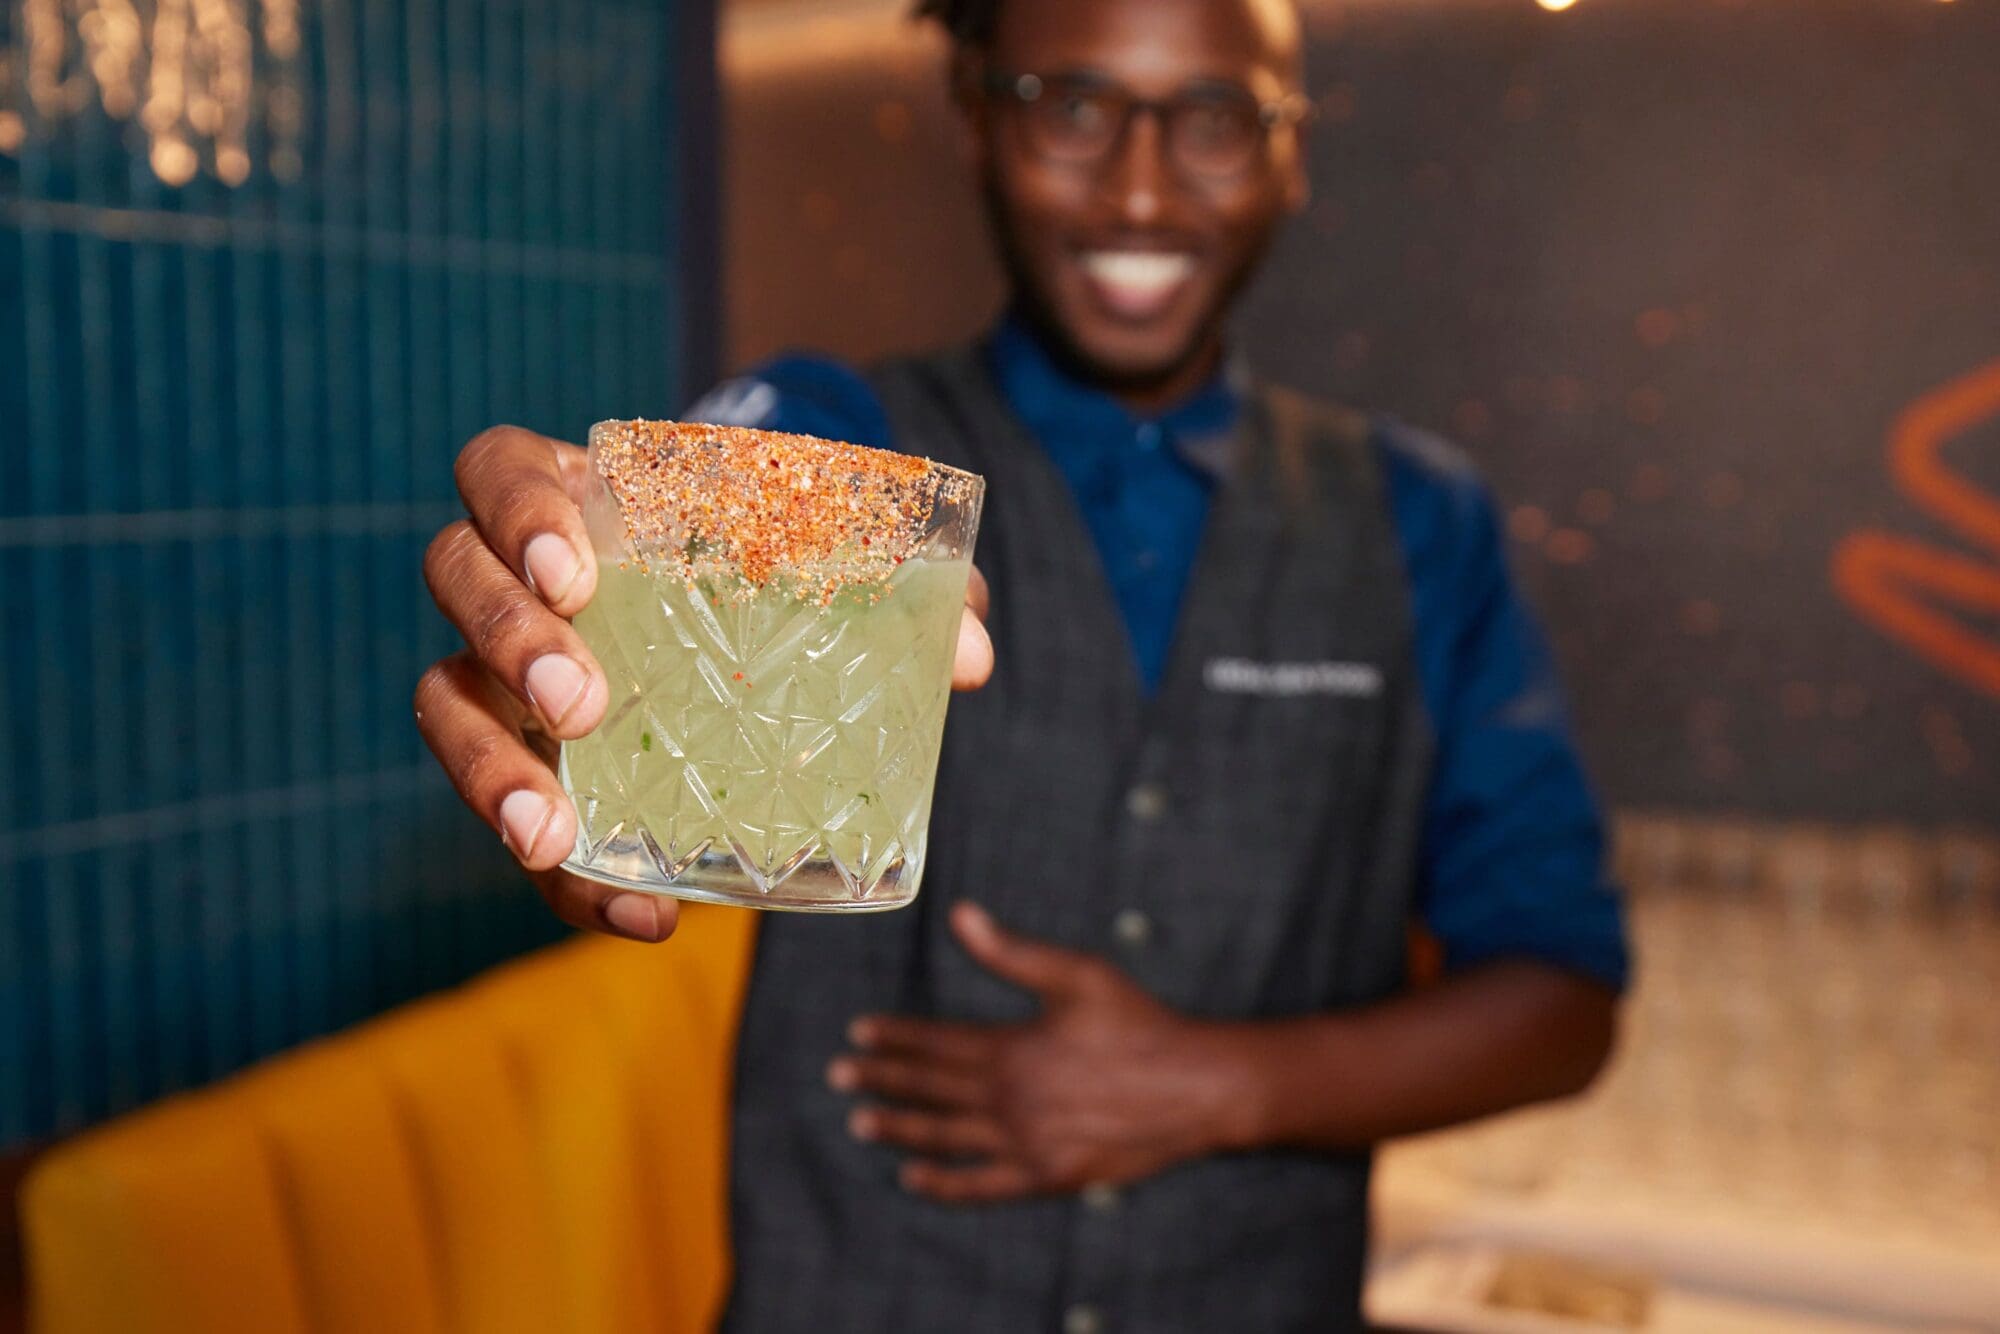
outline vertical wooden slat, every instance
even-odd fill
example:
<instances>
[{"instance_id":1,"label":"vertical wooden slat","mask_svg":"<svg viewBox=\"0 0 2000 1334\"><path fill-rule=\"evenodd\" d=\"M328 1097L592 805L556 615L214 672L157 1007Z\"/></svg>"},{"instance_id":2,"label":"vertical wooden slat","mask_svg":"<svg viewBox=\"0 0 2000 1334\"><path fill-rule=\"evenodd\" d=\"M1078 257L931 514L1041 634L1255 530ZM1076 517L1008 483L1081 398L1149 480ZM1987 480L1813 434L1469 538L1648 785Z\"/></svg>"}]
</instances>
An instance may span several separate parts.
<instances>
[{"instance_id":1,"label":"vertical wooden slat","mask_svg":"<svg viewBox=\"0 0 2000 1334\"><path fill-rule=\"evenodd\" d=\"M104 1107L105 1009L119 1000L102 994L107 972L104 948L111 936L130 938L123 858L106 857L63 900L51 903L51 965L58 982L55 1001L59 1113L66 1125L80 1124ZM130 727L122 670L124 626L111 613L123 602L117 549L95 544L83 553L82 599L69 593L71 671L88 686L88 706L76 712L73 742L86 758L85 788L101 811L118 812L136 808L124 754ZM117 437L123 395L115 363L117 327L113 268L115 243L99 235L75 238L80 398L71 419L70 464L83 509L93 512L116 511L129 495L128 474ZM97 115L78 115L68 157L74 199L85 204L108 203L106 129Z\"/></svg>"},{"instance_id":2,"label":"vertical wooden slat","mask_svg":"<svg viewBox=\"0 0 2000 1334\"><path fill-rule=\"evenodd\" d=\"M343 218L369 238L353 266L354 328L362 341L351 353L362 373L348 402L337 396L329 404L328 447L344 460L341 489L376 505L394 505L409 499L399 484L407 408L401 388L406 354L400 311L408 267L405 222L401 205L399 140L406 117L401 34L380 0L364 0L351 6L348 17L359 85L352 165L359 173ZM334 678L335 772L352 773L380 763L378 738L406 722L407 711L388 688L400 657L395 639L407 644L408 599L397 585L395 564L400 553L394 542L356 538L340 540L341 557L333 564L335 623L348 627ZM368 885L342 882L332 887L341 1011L357 1009L372 990ZM334 851L342 876L358 882L364 873L346 841ZM368 429L357 432L350 423L364 413Z\"/></svg>"},{"instance_id":3,"label":"vertical wooden slat","mask_svg":"<svg viewBox=\"0 0 2000 1334\"><path fill-rule=\"evenodd\" d=\"M174 1027L184 987L156 984L156 979L173 979L178 967L178 906L154 876L175 846L170 842L106 858L124 864L129 874L116 915L146 930L120 930L117 918L107 913L106 1011L108 1028L104 1054L110 1105L128 1105L164 1081L158 1063L171 1059L161 1030ZM137 614L126 619L125 635L138 631L145 653L126 674L126 688L139 705L125 744L127 761L138 777L133 805L140 810L168 803L182 784L172 774L177 746L175 698L185 695L176 647L188 619L169 570L178 552L150 542L117 550L126 572L137 576L123 602ZM137 480L133 509L156 512L185 507L185 495L175 495L174 475L186 461L185 410L174 401L187 377L177 362L180 342L172 338L129 336L123 339L130 360L132 395L124 428L150 447L129 451L127 465ZM169 329L168 252L163 245L138 240L126 247L131 275L129 298L117 316L124 330ZM131 184L132 203L143 208L171 207L173 193L147 176Z\"/></svg>"},{"instance_id":4,"label":"vertical wooden slat","mask_svg":"<svg viewBox=\"0 0 2000 1334\"><path fill-rule=\"evenodd\" d=\"M248 791L281 787L286 773L284 746L290 655L281 631L283 544L277 537L251 535L235 540L242 601L238 613L245 632L238 661L243 680L238 698L255 704L245 709L240 780ZM288 1023L287 983L291 968L283 947L287 904L291 891L276 823L255 820L240 829L239 877L212 890L232 897L243 924L239 938L245 959L245 994L240 1001L245 1056L261 1054L281 1047ZM271 369L267 341L256 334L278 322L280 308L271 298L274 255L246 247L234 247L236 390L238 422L237 464L247 505L272 508L280 503L277 417L271 406Z\"/></svg>"},{"instance_id":5,"label":"vertical wooden slat","mask_svg":"<svg viewBox=\"0 0 2000 1334\"><path fill-rule=\"evenodd\" d=\"M362 256L338 241L312 249L284 247L280 287L286 325L298 331L285 342L282 438L286 464L286 504L355 504L366 497L361 481L369 428L356 428L365 415L366 334L361 324ZM354 578L343 538L329 533L288 539L286 592L290 735L289 785L305 784L334 776L333 739L341 721L334 706L337 677L366 670L357 659L360 621L337 593ZM357 185L365 111L352 8L342 0L314 5L319 26L321 130L319 170L306 178L315 188L281 195L281 215L304 229L324 226L332 238L356 230L361 221ZM287 927L297 964L298 1032L322 1031L331 1021L335 958L332 858L345 820L303 816L289 822L299 865L287 875L291 907Z\"/></svg>"},{"instance_id":6,"label":"vertical wooden slat","mask_svg":"<svg viewBox=\"0 0 2000 1334\"><path fill-rule=\"evenodd\" d=\"M558 182L554 155L556 108L555 67L560 55L559 34L561 16L556 7L523 3L517 20L522 54L518 101L522 114L520 198L521 233L528 248L529 267L523 279L520 318L514 333L524 369L524 420L539 431L562 438L566 433L558 404L562 349L555 335L553 291L557 281L539 257L554 253L558 243L553 194Z\"/></svg>"},{"instance_id":7,"label":"vertical wooden slat","mask_svg":"<svg viewBox=\"0 0 2000 1334\"><path fill-rule=\"evenodd\" d=\"M205 894L221 911L206 918L210 944L224 943L233 963L223 986L211 986L210 1051L228 1065L281 1047L290 1028L292 963L286 948L287 907L292 891L281 823L256 819L221 834L223 865L204 883ZM276 207L292 192L266 197L238 190L229 195L230 243L223 247L229 266L234 481L239 504L264 510L284 502L284 406L277 396L287 360L306 331L271 332L283 328L277 256L273 248L245 244L241 238L284 218ZM236 591L234 661L240 684L232 699L239 715L237 787L251 792L281 787L287 773L291 657L284 633L286 553L280 536L239 534L225 543ZM306 106L315 106L308 76Z\"/></svg>"},{"instance_id":8,"label":"vertical wooden slat","mask_svg":"<svg viewBox=\"0 0 2000 1334\"><path fill-rule=\"evenodd\" d=\"M597 372L593 398L601 418L640 416L629 396L621 369L624 358L620 320L625 288L607 273L593 281L593 364ZM594 244L599 253L615 253L622 244L625 232L619 215L621 144L618 120L611 106L598 106L593 121L592 168L588 184ZM624 25L618 10L610 6L593 6L589 18L593 39L590 55L593 82L600 88L612 87L618 72Z\"/></svg>"},{"instance_id":9,"label":"vertical wooden slat","mask_svg":"<svg viewBox=\"0 0 2000 1334\"><path fill-rule=\"evenodd\" d=\"M571 11L551 15L550 60L553 85L551 138L554 160L542 186L549 192L553 235L565 258L565 269L555 288L553 323L544 335L557 352L555 366L562 417L549 428L565 440L580 441L589 423L572 413L588 404L579 390L589 377L588 298L593 276L589 271L588 200L582 189L588 168L583 92L587 87L587 67L580 62L589 53L590 31L587 15Z\"/></svg>"},{"instance_id":10,"label":"vertical wooden slat","mask_svg":"<svg viewBox=\"0 0 2000 1334\"><path fill-rule=\"evenodd\" d=\"M446 210L450 109L447 99L444 16L438 0L410 0L403 7L407 95L402 187L408 235L415 246L436 248L438 263L411 266L406 274L408 431L405 445L403 493L416 500L449 500L453 493L450 382L447 370L454 280L442 245L449 232ZM381 873L370 876L379 914L395 924L374 933L379 969L376 994L401 993L416 964L411 931L411 886L438 885L452 873L435 839L426 836L425 811L436 808L434 802L414 810L392 807L384 836ZM417 532L396 551L401 593L413 609L406 622L410 645L436 647L437 653L419 652L419 664L445 651L444 624L417 589L421 553L429 533ZM419 763L423 752L414 729L405 722L414 675L405 649L403 690L383 692L397 712L386 715L379 764Z\"/></svg>"},{"instance_id":11,"label":"vertical wooden slat","mask_svg":"<svg viewBox=\"0 0 2000 1334\"><path fill-rule=\"evenodd\" d=\"M26 322L28 311L25 237L18 230L0 228L0 365L22 367L22 376L0 378L0 412L7 448L0 450L0 515L13 516L30 510L28 349ZM0 868L0 1071L25 1071L29 1060L29 940L23 911L31 891L21 880L18 867ZM0 739L0 755L25 758L29 752L32 711L22 707L31 679L19 635L8 635L0 647ZM26 605L27 561L18 551L0 551L0 624L18 628L31 624ZM21 827L30 820L27 792L33 780L24 765L0 762L0 828ZM30 1124L23 1078L0 1075L0 1145L26 1139ZM12 157L0 162L0 190L19 190L19 164ZM9 20L0 16L0 31L9 31Z\"/></svg>"},{"instance_id":12,"label":"vertical wooden slat","mask_svg":"<svg viewBox=\"0 0 2000 1334\"><path fill-rule=\"evenodd\" d=\"M445 38L442 52L447 111L447 157L444 170L446 231L451 238L496 240L484 204L484 183L488 168L483 148L490 134L484 72L484 29L492 20L481 0L445 0ZM448 373L452 442L461 443L482 427L499 421L496 371L484 356L484 331L491 291L483 269L452 263L449 270ZM424 885L415 919L417 947L428 958L436 959L450 937L451 894L448 875ZM448 862L462 858L469 846L465 826L458 824L424 835L432 855Z\"/></svg>"},{"instance_id":13,"label":"vertical wooden slat","mask_svg":"<svg viewBox=\"0 0 2000 1334\"><path fill-rule=\"evenodd\" d=\"M179 1087L233 1063L230 1019L237 1007L236 915L222 887L234 883L233 840L224 832L204 829L170 841L175 853L165 890L187 901L185 968L179 975L161 974L160 986L185 989L176 997L160 996L160 1004L177 1012L162 1036L172 1047L161 1067L161 1088ZM214 247L182 246L180 250L181 305L177 321L163 321L162 330L174 330L185 348L186 399L187 505L194 510L229 509L239 497L229 444L234 435L228 390L226 309L229 259ZM230 555L223 542L186 543L187 593L199 614L183 617L192 633L191 663L178 711L188 724L189 742L174 759L201 794L226 789L235 764L241 702L231 689L239 620L224 610L234 607ZM227 207L226 192L215 192L209 202L218 212ZM173 1030L183 1020L189 1030L182 1036Z\"/></svg>"}]
</instances>

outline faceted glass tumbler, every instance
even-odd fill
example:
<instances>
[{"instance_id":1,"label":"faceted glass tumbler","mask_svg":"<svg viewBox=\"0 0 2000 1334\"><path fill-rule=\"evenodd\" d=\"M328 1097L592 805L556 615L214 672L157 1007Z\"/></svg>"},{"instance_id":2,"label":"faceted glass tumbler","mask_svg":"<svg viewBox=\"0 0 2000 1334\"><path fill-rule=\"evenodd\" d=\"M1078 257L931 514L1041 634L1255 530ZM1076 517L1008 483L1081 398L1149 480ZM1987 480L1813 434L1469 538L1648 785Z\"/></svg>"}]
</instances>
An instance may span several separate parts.
<instances>
[{"instance_id":1,"label":"faceted glass tumbler","mask_svg":"<svg viewBox=\"0 0 2000 1334\"><path fill-rule=\"evenodd\" d=\"M584 509L599 567L597 592L573 623L610 678L607 716L589 736L563 744L559 774L578 811L578 834L567 870L621 888L763 908L834 912L885 910L910 903L919 888L951 669L985 484L977 476L902 455L739 429L607 421L591 430L594 486Z\"/></svg>"}]
</instances>

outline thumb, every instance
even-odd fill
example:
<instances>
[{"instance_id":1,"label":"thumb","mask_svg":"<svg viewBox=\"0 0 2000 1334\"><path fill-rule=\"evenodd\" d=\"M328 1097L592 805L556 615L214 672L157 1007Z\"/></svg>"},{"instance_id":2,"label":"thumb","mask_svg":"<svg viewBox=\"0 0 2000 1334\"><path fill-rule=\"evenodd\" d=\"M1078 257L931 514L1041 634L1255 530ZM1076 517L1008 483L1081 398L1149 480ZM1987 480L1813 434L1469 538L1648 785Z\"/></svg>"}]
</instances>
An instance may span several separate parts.
<instances>
[{"instance_id":1,"label":"thumb","mask_svg":"<svg viewBox=\"0 0 2000 1334\"><path fill-rule=\"evenodd\" d=\"M1091 963L1090 956L1007 932L984 909L970 902L959 902L950 913L950 924L955 936L975 961L999 978L1049 999L1060 998L1073 993L1081 976Z\"/></svg>"}]
</instances>

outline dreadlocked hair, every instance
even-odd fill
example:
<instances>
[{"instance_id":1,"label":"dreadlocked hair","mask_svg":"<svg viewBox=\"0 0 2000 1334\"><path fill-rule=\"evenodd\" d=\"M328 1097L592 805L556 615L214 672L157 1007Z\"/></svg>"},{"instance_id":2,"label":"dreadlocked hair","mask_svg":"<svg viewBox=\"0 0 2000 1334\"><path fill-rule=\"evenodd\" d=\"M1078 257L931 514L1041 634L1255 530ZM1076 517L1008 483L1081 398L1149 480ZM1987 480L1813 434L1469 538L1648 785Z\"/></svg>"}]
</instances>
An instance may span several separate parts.
<instances>
[{"instance_id":1,"label":"dreadlocked hair","mask_svg":"<svg viewBox=\"0 0 2000 1334\"><path fill-rule=\"evenodd\" d=\"M913 18L936 22L947 32L955 46L964 49L984 49L992 43L1001 0L916 0L913 12Z\"/></svg>"}]
</instances>

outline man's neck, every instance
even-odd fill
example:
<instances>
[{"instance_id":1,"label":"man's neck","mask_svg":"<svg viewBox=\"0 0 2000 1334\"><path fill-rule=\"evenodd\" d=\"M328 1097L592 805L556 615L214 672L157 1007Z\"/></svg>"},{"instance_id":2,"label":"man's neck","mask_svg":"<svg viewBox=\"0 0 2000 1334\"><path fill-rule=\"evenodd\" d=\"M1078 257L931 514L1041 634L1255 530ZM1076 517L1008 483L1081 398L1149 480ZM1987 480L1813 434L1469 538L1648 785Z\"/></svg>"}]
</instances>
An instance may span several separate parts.
<instances>
[{"instance_id":1,"label":"man's neck","mask_svg":"<svg viewBox=\"0 0 2000 1334\"><path fill-rule=\"evenodd\" d=\"M1191 398L1210 383L1222 366L1223 350L1219 337L1164 378L1126 383L1107 382L1097 385L1117 399L1137 417L1156 417Z\"/></svg>"}]
</instances>

